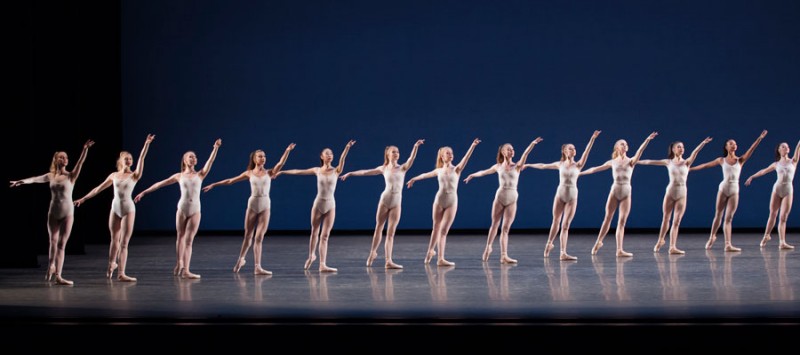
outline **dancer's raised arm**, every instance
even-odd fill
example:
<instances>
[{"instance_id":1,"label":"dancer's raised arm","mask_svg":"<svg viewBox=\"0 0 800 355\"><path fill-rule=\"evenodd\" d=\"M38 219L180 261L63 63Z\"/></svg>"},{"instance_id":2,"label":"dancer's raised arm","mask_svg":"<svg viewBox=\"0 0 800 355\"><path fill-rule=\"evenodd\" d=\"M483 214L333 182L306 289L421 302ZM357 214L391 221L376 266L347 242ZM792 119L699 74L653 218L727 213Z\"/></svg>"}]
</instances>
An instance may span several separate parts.
<instances>
[{"instance_id":1,"label":"dancer's raised arm","mask_svg":"<svg viewBox=\"0 0 800 355\"><path fill-rule=\"evenodd\" d=\"M79 175L86 158L89 148L94 145L95 142L90 139L84 145L81 154L72 171L70 175L70 178L73 183L75 182Z\"/></svg>"},{"instance_id":2,"label":"dancer's raised arm","mask_svg":"<svg viewBox=\"0 0 800 355\"><path fill-rule=\"evenodd\" d=\"M149 147L156 136L152 134L148 134L143 147L138 158L137 167L133 174L132 178L136 181L140 179L143 173L144 163L145 158L149 150Z\"/></svg>"},{"instance_id":3,"label":"dancer's raised arm","mask_svg":"<svg viewBox=\"0 0 800 355\"><path fill-rule=\"evenodd\" d=\"M639 161L644 151L651 140L655 138L658 134L657 132L652 132L645 140L640 146L634 156L631 160L630 164L631 166L635 166Z\"/></svg>"},{"instance_id":4,"label":"dancer's raised arm","mask_svg":"<svg viewBox=\"0 0 800 355\"><path fill-rule=\"evenodd\" d=\"M346 157L350 149L356 142L355 140L350 140L346 145L340 157L339 162L339 163L336 168L336 173L339 174L343 171L344 166Z\"/></svg>"},{"instance_id":5,"label":"dancer's raised arm","mask_svg":"<svg viewBox=\"0 0 800 355\"><path fill-rule=\"evenodd\" d=\"M285 150L279 161L276 164L270 171L271 175L273 176L275 175L282 169L286 162L290 153L295 147L295 143L290 143Z\"/></svg>"},{"instance_id":6,"label":"dancer's raised arm","mask_svg":"<svg viewBox=\"0 0 800 355\"><path fill-rule=\"evenodd\" d=\"M522 171L525 167L525 163L528 157L535 145L539 143L543 140L541 137L537 137L537 138L533 140L525 150L521 156L519 162L518 160L517 167L518 171Z\"/></svg>"},{"instance_id":7,"label":"dancer's raised arm","mask_svg":"<svg viewBox=\"0 0 800 355\"><path fill-rule=\"evenodd\" d=\"M456 165L455 170L456 173L461 173L465 167L471 156L474 151L475 147L481 142L481 140L477 138L475 138L470 146L470 147L467 152L462 158L460 162Z\"/></svg>"},{"instance_id":8,"label":"dancer's raised arm","mask_svg":"<svg viewBox=\"0 0 800 355\"><path fill-rule=\"evenodd\" d=\"M767 134L767 130L763 130L759 136L745 153L745 154L740 157L739 162L743 165L751 156L755 149L760 143Z\"/></svg>"},{"instance_id":9,"label":"dancer's raised arm","mask_svg":"<svg viewBox=\"0 0 800 355\"><path fill-rule=\"evenodd\" d=\"M204 178L210 170L217 155L218 150L222 143L222 139L217 139L214 144L212 152L205 164L203 168L197 173L200 178Z\"/></svg>"},{"instance_id":10,"label":"dancer's raised arm","mask_svg":"<svg viewBox=\"0 0 800 355\"><path fill-rule=\"evenodd\" d=\"M595 131L594 131L588 143L579 160L576 165L580 168L582 169L585 164L594 142L601 132L601 131L597 130Z\"/></svg>"},{"instance_id":11,"label":"dancer's raised arm","mask_svg":"<svg viewBox=\"0 0 800 355\"><path fill-rule=\"evenodd\" d=\"M403 171L407 171L410 169L414 162L416 158L418 151L419 146L423 144L424 144L424 139L420 139L415 142L415 143L412 149L412 151L407 160L402 166Z\"/></svg>"}]
</instances>

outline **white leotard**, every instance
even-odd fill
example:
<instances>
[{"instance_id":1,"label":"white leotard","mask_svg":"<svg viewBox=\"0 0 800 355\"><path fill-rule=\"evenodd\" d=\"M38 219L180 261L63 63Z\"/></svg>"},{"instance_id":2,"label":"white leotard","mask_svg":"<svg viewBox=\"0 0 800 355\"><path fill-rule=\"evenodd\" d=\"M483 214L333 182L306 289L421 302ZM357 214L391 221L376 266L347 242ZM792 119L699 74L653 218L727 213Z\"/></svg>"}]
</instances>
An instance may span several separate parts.
<instances>
[{"instance_id":1,"label":"white leotard","mask_svg":"<svg viewBox=\"0 0 800 355\"><path fill-rule=\"evenodd\" d=\"M47 176L51 193L51 198L48 215L57 219L60 220L66 217L73 215L74 211L72 196L74 185L70 178L70 174L64 175L57 175L54 179L53 174L48 173Z\"/></svg>"},{"instance_id":2,"label":"white leotard","mask_svg":"<svg viewBox=\"0 0 800 355\"><path fill-rule=\"evenodd\" d=\"M112 201L111 210L117 217L121 218L136 211L134 202L132 198L132 192L136 183L133 178L133 173L123 178L120 178L120 173L115 173L112 179L114 191L114 196Z\"/></svg>"},{"instance_id":3,"label":"white leotard","mask_svg":"<svg viewBox=\"0 0 800 355\"><path fill-rule=\"evenodd\" d=\"M519 171L515 163L508 169L502 164L497 164L496 169L498 177L499 186L496 192L495 200L505 207L517 202L518 196L517 185L518 187Z\"/></svg>"},{"instance_id":4,"label":"white leotard","mask_svg":"<svg viewBox=\"0 0 800 355\"><path fill-rule=\"evenodd\" d=\"M248 200L248 209L256 213L260 213L271 208L271 201L269 196L271 184L271 178L268 173L260 177L251 171L249 180L251 187L251 195Z\"/></svg>"},{"instance_id":5,"label":"white leotard","mask_svg":"<svg viewBox=\"0 0 800 355\"><path fill-rule=\"evenodd\" d=\"M399 165L392 168L385 166L382 169L385 182L385 188L380 197L380 204L384 206L385 208L390 209L401 206L402 198L402 191L404 183L405 171Z\"/></svg>"},{"instance_id":6,"label":"white leotard","mask_svg":"<svg viewBox=\"0 0 800 355\"><path fill-rule=\"evenodd\" d=\"M629 197L631 193L631 185L630 183L633 170L633 166L630 165L632 159L626 158L619 162L618 163L617 159L613 159L611 164L614 183L612 184L610 193L613 194L616 199L621 201Z\"/></svg>"},{"instance_id":7,"label":"white leotard","mask_svg":"<svg viewBox=\"0 0 800 355\"><path fill-rule=\"evenodd\" d=\"M559 167L559 174L560 182L557 189L557 197L564 203L568 203L578 198L577 181L580 171L575 163L570 163L567 161L563 161Z\"/></svg>"},{"instance_id":8,"label":"white leotard","mask_svg":"<svg viewBox=\"0 0 800 355\"><path fill-rule=\"evenodd\" d=\"M335 208L335 203L334 194L336 186L338 174L335 170L329 173L323 173L321 168L317 170L317 194L312 208L320 213L324 215Z\"/></svg>"},{"instance_id":9,"label":"white leotard","mask_svg":"<svg viewBox=\"0 0 800 355\"><path fill-rule=\"evenodd\" d=\"M669 176L669 183L666 189L666 195L670 198L676 201L687 197L687 191L686 182L688 177L689 169L685 160L681 160L677 165L671 158L667 165Z\"/></svg>"},{"instance_id":10,"label":"white leotard","mask_svg":"<svg viewBox=\"0 0 800 355\"><path fill-rule=\"evenodd\" d=\"M202 179L196 174L188 174L180 173L179 182L181 192L181 196L177 207L179 212L187 219L197 213L201 213L200 194Z\"/></svg>"},{"instance_id":11,"label":"white leotard","mask_svg":"<svg viewBox=\"0 0 800 355\"><path fill-rule=\"evenodd\" d=\"M436 170L437 178L439 185L439 190L438 190L435 198L434 205L444 209L448 208L457 204L458 199L457 192L458 182L460 174L455 171L455 166L446 166Z\"/></svg>"},{"instance_id":12,"label":"white leotard","mask_svg":"<svg viewBox=\"0 0 800 355\"><path fill-rule=\"evenodd\" d=\"M789 195L793 194L793 180L795 173L796 167L792 161L785 163L777 162L775 168L777 178L775 183L773 186L773 192L777 193L778 197L783 198Z\"/></svg>"},{"instance_id":13,"label":"white leotard","mask_svg":"<svg viewBox=\"0 0 800 355\"><path fill-rule=\"evenodd\" d=\"M738 161L732 165L727 163L727 159L723 158L721 165L723 174L723 180L719 186L719 191L723 193L725 196L729 197L739 192L739 177L741 170L741 165Z\"/></svg>"}]
</instances>

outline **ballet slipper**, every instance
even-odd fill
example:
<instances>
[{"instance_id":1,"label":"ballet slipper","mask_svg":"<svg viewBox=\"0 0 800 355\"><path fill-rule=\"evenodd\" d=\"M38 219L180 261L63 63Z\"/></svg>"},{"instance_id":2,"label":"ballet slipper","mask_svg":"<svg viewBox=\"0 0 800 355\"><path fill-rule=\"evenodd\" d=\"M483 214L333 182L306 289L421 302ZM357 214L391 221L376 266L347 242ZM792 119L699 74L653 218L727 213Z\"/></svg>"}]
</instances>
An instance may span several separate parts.
<instances>
[{"instance_id":1,"label":"ballet slipper","mask_svg":"<svg viewBox=\"0 0 800 355\"><path fill-rule=\"evenodd\" d=\"M304 267L305 270L308 270L316 259L316 255L314 254L312 254L306 261Z\"/></svg>"},{"instance_id":2,"label":"ballet slipper","mask_svg":"<svg viewBox=\"0 0 800 355\"><path fill-rule=\"evenodd\" d=\"M324 265L320 265L319 270L321 272L337 272L338 270L338 269Z\"/></svg>"},{"instance_id":3,"label":"ballet slipper","mask_svg":"<svg viewBox=\"0 0 800 355\"><path fill-rule=\"evenodd\" d=\"M661 247L665 245L665 241L663 238L659 238L656 244L653 249L653 252L657 252L659 251Z\"/></svg>"},{"instance_id":4,"label":"ballet slipper","mask_svg":"<svg viewBox=\"0 0 800 355\"><path fill-rule=\"evenodd\" d=\"M604 244L600 241L597 241L594 245L591 251L591 255L596 255L599 250L603 245Z\"/></svg>"},{"instance_id":5,"label":"ballet slipper","mask_svg":"<svg viewBox=\"0 0 800 355\"><path fill-rule=\"evenodd\" d=\"M234 267L233 270L234 273L238 273L242 267L246 264L246 259L242 257L238 259L237 262Z\"/></svg>"},{"instance_id":6,"label":"ballet slipper","mask_svg":"<svg viewBox=\"0 0 800 355\"><path fill-rule=\"evenodd\" d=\"M669 254L678 255L682 255L686 253L684 251L679 249L675 247L670 247L669 250Z\"/></svg>"},{"instance_id":7,"label":"ballet slipper","mask_svg":"<svg viewBox=\"0 0 800 355\"><path fill-rule=\"evenodd\" d=\"M124 274L118 274L117 279L122 282L135 282L138 280L134 277L131 277Z\"/></svg>"},{"instance_id":8,"label":"ballet slipper","mask_svg":"<svg viewBox=\"0 0 800 355\"><path fill-rule=\"evenodd\" d=\"M385 263L385 268L388 269L403 269L403 266L399 264L394 263L394 262L390 260Z\"/></svg>"}]
</instances>

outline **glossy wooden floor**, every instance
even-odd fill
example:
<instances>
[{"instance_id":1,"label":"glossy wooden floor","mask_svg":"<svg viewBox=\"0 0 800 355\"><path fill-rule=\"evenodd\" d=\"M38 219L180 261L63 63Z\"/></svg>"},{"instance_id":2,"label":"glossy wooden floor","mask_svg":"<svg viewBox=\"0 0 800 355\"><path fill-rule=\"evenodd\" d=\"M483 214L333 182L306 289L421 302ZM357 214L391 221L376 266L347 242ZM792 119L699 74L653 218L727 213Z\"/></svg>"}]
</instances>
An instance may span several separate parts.
<instances>
[{"instance_id":1,"label":"glossy wooden floor","mask_svg":"<svg viewBox=\"0 0 800 355\"><path fill-rule=\"evenodd\" d=\"M759 248L760 234L736 234L733 239L742 252L723 252L722 234L712 250L705 250L706 235L682 235L678 246L686 251L686 255L668 255L666 247L656 254L652 250L656 235L632 234L625 239L626 250L635 253L631 258L616 258L613 233L596 256L589 255L595 235L571 235L568 252L578 257L578 261L559 261L558 245L547 259L542 257L546 235L511 235L510 255L520 261L517 265L500 264L497 243L489 263L480 260L486 237L482 235L450 235L445 255L456 267L440 267L423 263L429 235L398 236L395 245L395 261L405 266L402 270L388 270L383 267L383 249L372 267L364 266L372 236L333 236L330 242L328 265L339 268L337 273L319 273L316 262L309 272L302 269L308 250L308 236L268 236L264 243L263 266L275 274L268 276L254 276L252 252L248 253L246 266L238 273L231 272L241 245L241 236L199 236L194 245L192 271L203 276L197 281L173 276L175 237L135 237L131 243L128 274L139 279L133 283L105 279L108 245L87 245L85 255L67 255L64 276L76 282L74 286L60 286L44 281L46 256L39 256L41 267L28 269L0 269L0 317L4 326L103 325L125 324L154 325L497 325L783 325L794 326L800 323L800 251L778 249L777 236L764 249ZM800 244L795 235L789 235L789 243Z\"/></svg>"}]
</instances>

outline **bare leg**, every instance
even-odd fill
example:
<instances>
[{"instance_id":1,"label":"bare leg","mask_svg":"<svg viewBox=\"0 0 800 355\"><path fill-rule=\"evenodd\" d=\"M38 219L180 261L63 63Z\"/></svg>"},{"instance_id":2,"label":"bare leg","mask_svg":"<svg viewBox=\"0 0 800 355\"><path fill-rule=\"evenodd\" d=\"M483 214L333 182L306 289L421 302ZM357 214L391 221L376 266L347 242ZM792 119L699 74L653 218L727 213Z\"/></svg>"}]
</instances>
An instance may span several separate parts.
<instances>
[{"instance_id":1,"label":"bare leg","mask_svg":"<svg viewBox=\"0 0 800 355\"><path fill-rule=\"evenodd\" d=\"M672 220L672 224L670 238L670 243L669 254L676 255L681 255L686 253L682 250L678 249L676 245L680 227L680 223L685 212L686 208L687 199L684 197L674 202L674 215Z\"/></svg>"},{"instance_id":2,"label":"bare leg","mask_svg":"<svg viewBox=\"0 0 800 355\"><path fill-rule=\"evenodd\" d=\"M485 249L482 255L482 261L488 261L489 257L492 252L492 246L497 234L497 231L500 226L502 217L504 212L504 208L496 198L493 203L491 214L491 225L489 229Z\"/></svg>"},{"instance_id":3,"label":"bare leg","mask_svg":"<svg viewBox=\"0 0 800 355\"><path fill-rule=\"evenodd\" d=\"M306 270L308 270L316 259L316 250L318 242L318 238L322 221L323 215L319 213L315 205L311 212L311 234L310 236L308 257L305 263L304 268Z\"/></svg>"},{"instance_id":4,"label":"bare leg","mask_svg":"<svg viewBox=\"0 0 800 355\"><path fill-rule=\"evenodd\" d=\"M58 253L58 245L60 237L61 224L60 221L48 215L47 227L49 236L48 261L48 267L45 279L46 281L50 281L56 274L56 257Z\"/></svg>"},{"instance_id":5,"label":"bare leg","mask_svg":"<svg viewBox=\"0 0 800 355\"><path fill-rule=\"evenodd\" d=\"M320 236L319 247L320 260L319 269L320 272L335 272L338 270L335 268L327 266L327 255L328 243L331 230L335 220L336 211L334 207L327 213L323 217L323 219Z\"/></svg>"},{"instance_id":6,"label":"bare leg","mask_svg":"<svg viewBox=\"0 0 800 355\"><path fill-rule=\"evenodd\" d=\"M73 285L72 281L62 278L63 264L65 256L65 250L67 242L70 236L74 218L73 214L64 218L58 233L60 237L57 244L56 263L56 267L55 280L57 284L64 285Z\"/></svg>"},{"instance_id":7,"label":"bare leg","mask_svg":"<svg viewBox=\"0 0 800 355\"><path fill-rule=\"evenodd\" d=\"M262 260L263 240L268 227L271 211L270 209L266 209L259 214L254 237L253 249L254 257L254 275L272 275L272 272L264 269L263 270L261 262Z\"/></svg>"},{"instance_id":8,"label":"bare leg","mask_svg":"<svg viewBox=\"0 0 800 355\"><path fill-rule=\"evenodd\" d=\"M669 197L669 194L665 194L663 201L662 207L663 213L662 223L660 228L658 240L653 249L654 252L658 252L665 243L665 239L667 232L669 228L670 216L672 215L675 202L672 198Z\"/></svg>"},{"instance_id":9,"label":"bare leg","mask_svg":"<svg viewBox=\"0 0 800 355\"><path fill-rule=\"evenodd\" d=\"M187 219L185 226L184 237L185 245L182 258L182 263L184 267L180 277L184 278L193 279L198 279L202 276L195 274L190 271L191 257L192 257L193 241L199 228L199 224L201 219L201 214L199 211Z\"/></svg>"},{"instance_id":10,"label":"bare leg","mask_svg":"<svg viewBox=\"0 0 800 355\"><path fill-rule=\"evenodd\" d=\"M553 203L553 218L546 245L544 251L544 258L548 257L550 252L554 247L553 243L559 231L560 223L563 217L565 205L560 199L556 196Z\"/></svg>"},{"instance_id":11,"label":"bare leg","mask_svg":"<svg viewBox=\"0 0 800 355\"><path fill-rule=\"evenodd\" d=\"M402 265L394 263L393 258L393 244L396 230L401 214L401 206L398 206L388 211L388 224L385 245L385 269L403 269ZM387 280L391 279L387 273Z\"/></svg>"},{"instance_id":12,"label":"bare leg","mask_svg":"<svg viewBox=\"0 0 800 355\"><path fill-rule=\"evenodd\" d=\"M382 233L388 217L388 209L384 205L379 203L379 205L376 214L376 223L369 255L366 262L366 266L371 266L374 260L378 255L377 251L382 239Z\"/></svg>"},{"instance_id":13,"label":"bare leg","mask_svg":"<svg viewBox=\"0 0 800 355\"><path fill-rule=\"evenodd\" d=\"M591 255L595 255L603 245L603 240L609 231L611 222L615 213L619 202L614 196L613 192L608 195L606 206L605 216L602 224L596 241L591 251Z\"/></svg>"},{"instance_id":14,"label":"bare leg","mask_svg":"<svg viewBox=\"0 0 800 355\"><path fill-rule=\"evenodd\" d=\"M176 213L176 235L177 233L176 242L176 265L173 271L173 275L181 275L184 267L183 262L183 253L185 246L185 226L187 222L187 218L185 218L179 209Z\"/></svg>"},{"instance_id":15,"label":"bare leg","mask_svg":"<svg viewBox=\"0 0 800 355\"><path fill-rule=\"evenodd\" d=\"M788 218L792 205L793 198L793 194L789 194L782 199L779 217L778 228L780 242L779 249L794 249L794 246L787 244L786 239L786 227Z\"/></svg>"},{"instance_id":16,"label":"bare leg","mask_svg":"<svg viewBox=\"0 0 800 355\"><path fill-rule=\"evenodd\" d=\"M117 269L118 265L117 261L120 248L121 236L122 221L112 210L109 214L109 220L108 222L111 240L110 241L106 278L111 279L115 270Z\"/></svg>"},{"instance_id":17,"label":"bare leg","mask_svg":"<svg viewBox=\"0 0 800 355\"><path fill-rule=\"evenodd\" d=\"M629 216L631 207L631 198L629 195L628 197L619 202L619 213L618 222L616 230L617 257L632 257L634 254L624 251L623 247L625 228L628 216Z\"/></svg>"},{"instance_id":18,"label":"bare leg","mask_svg":"<svg viewBox=\"0 0 800 355\"><path fill-rule=\"evenodd\" d=\"M732 221L738 206L739 194L734 195L729 197L726 205L724 222L723 231L725 239L725 251L732 252L736 252L741 251L741 249L732 245Z\"/></svg>"},{"instance_id":19,"label":"bare leg","mask_svg":"<svg viewBox=\"0 0 800 355\"><path fill-rule=\"evenodd\" d=\"M768 241L771 240L771 232L775 225L775 220L777 219L780 207L781 207L781 199L777 196L776 192L773 191L771 195L769 210L769 216L765 230L764 235L760 243L761 248L765 247Z\"/></svg>"},{"instance_id":20,"label":"bare leg","mask_svg":"<svg viewBox=\"0 0 800 355\"><path fill-rule=\"evenodd\" d=\"M130 238L131 238L136 215L135 212L131 212L122 218L121 225L121 235L120 247L118 253L119 264L118 275L118 281L135 282L137 279L126 274L127 261Z\"/></svg>"},{"instance_id":21,"label":"bare leg","mask_svg":"<svg viewBox=\"0 0 800 355\"><path fill-rule=\"evenodd\" d=\"M564 211L564 215L561 226L560 245L560 260L564 261L571 260L577 260L577 257L572 256L567 253L567 244L570 225L575 213L576 208L577 204L577 197L565 205Z\"/></svg>"},{"instance_id":22,"label":"bare leg","mask_svg":"<svg viewBox=\"0 0 800 355\"><path fill-rule=\"evenodd\" d=\"M443 211L442 219L440 224L439 241L439 253L437 263L438 266L454 266L455 263L445 260L445 253L446 241L449 230L454 220L457 210L457 204L454 204Z\"/></svg>"},{"instance_id":23,"label":"bare leg","mask_svg":"<svg viewBox=\"0 0 800 355\"><path fill-rule=\"evenodd\" d=\"M444 210L435 203L432 210L432 217L433 223L431 237L426 255L424 262L427 265L436 254L435 249L439 241L441 228L441 222L443 218Z\"/></svg>"},{"instance_id":24,"label":"bare leg","mask_svg":"<svg viewBox=\"0 0 800 355\"><path fill-rule=\"evenodd\" d=\"M255 228L257 222L258 214L249 208L246 211L244 227L244 235L238 258L233 270L234 273L238 273L242 267L246 264L246 255L253 243Z\"/></svg>"},{"instance_id":25,"label":"bare leg","mask_svg":"<svg viewBox=\"0 0 800 355\"><path fill-rule=\"evenodd\" d=\"M500 238L501 258L501 264L515 264L519 261L508 256L508 242L510 230L512 224L515 218L517 207L517 203L515 202L504 208L503 215L503 219Z\"/></svg>"},{"instance_id":26,"label":"bare leg","mask_svg":"<svg viewBox=\"0 0 800 355\"><path fill-rule=\"evenodd\" d=\"M716 235L718 231L721 224L724 211L727 204L728 199L720 189L717 195L716 205L715 216L713 220L709 239L706 244L705 248L710 249L713 245L716 239Z\"/></svg>"}]
</instances>

